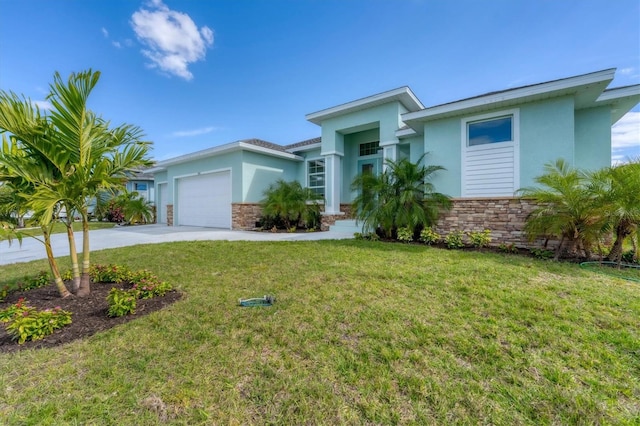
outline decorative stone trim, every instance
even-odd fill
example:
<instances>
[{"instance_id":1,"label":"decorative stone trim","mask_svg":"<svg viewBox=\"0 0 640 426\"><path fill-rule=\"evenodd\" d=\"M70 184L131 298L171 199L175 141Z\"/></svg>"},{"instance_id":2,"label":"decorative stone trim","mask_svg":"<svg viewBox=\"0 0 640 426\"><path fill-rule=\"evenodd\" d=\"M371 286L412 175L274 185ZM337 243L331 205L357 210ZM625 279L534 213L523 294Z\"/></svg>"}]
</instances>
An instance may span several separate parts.
<instances>
[{"instance_id":1,"label":"decorative stone trim","mask_svg":"<svg viewBox=\"0 0 640 426\"><path fill-rule=\"evenodd\" d=\"M262 214L262 207L257 203L232 203L232 229L237 230L245 230L254 229Z\"/></svg>"},{"instance_id":2,"label":"decorative stone trim","mask_svg":"<svg viewBox=\"0 0 640 426\"><path fill-rule=\"evenodd\" d=\"M172 204L168 204L167 207L167 226L173 226L173 218L174 220L173 213L173 206Z\"/></svg>"},{"instance_id":3,"label":"decorative stone trim","mask_svg":"<svg viewBox=\"0 0 640 426\"><path fill-rule=\"evenodd\" d=\"M321 216L321 231L328 231L331 225L335 224L336 220L351 219L351 204L340 204L340 210L342 214L336 214L332 215L323 213ZM321 206L321 210L324 211L324 206Z\"/></svg>"},{"instance_id":4,"label":"decorative stone trim","mask_svg":"<svg viewBox=\"0 0 640 426\"><path fill-rule=\"evenodd\" d=\"M452 210L442 212L435 228L436 232L443 236L453 231L458 230L466 232L473 231L481 231L488 228L491 232L492 245L513 244L517 247L527 248L532 247L540 247L544 244L544 240L537 240L532 243L528 241L524 232L524 227L527 217L536 207L534 200L509 197L484 198L475 199L461 198L452 199Z\"/></svg>"}]
</instances>

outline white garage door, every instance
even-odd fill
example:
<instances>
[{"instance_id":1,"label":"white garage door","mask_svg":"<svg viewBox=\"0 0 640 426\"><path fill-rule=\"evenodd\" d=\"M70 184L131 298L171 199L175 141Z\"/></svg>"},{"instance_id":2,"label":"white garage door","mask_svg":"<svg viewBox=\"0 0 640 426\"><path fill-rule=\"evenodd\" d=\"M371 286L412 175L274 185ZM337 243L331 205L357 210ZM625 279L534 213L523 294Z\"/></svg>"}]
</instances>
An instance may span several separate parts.
<instances>
[{"instance_id":1,"label":"white garage door","mask_svg":"<svg viewBox=\"0 0 640 426\"><path fill-rule=\"evenodd\" d=\"M231 229L231 186L230 171L225 171L181 178L177 179L177 199L178 225L224 228Z\"/></svg>"}]
</instances>

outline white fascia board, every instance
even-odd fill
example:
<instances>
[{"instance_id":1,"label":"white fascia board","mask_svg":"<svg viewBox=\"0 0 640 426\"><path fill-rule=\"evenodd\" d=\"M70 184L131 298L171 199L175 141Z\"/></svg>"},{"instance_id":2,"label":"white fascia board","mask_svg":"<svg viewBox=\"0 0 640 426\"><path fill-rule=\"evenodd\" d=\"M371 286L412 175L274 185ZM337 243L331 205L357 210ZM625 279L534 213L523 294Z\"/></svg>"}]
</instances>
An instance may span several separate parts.
<instances>
[{"instance_id":1,"label":"white fascia board","mask_svg":"<svg viewBox=\"0 0 640 426\"><path fill-rule=\"evenodd\" d=\"M459 101L432 107L419 111L402 114L402 120L407 124L414 127L416 121L425 121L452 114L459 113L476 108L507 102L520 101L525 102L552 95L565 93L570 94L572 90L595 83L609 82L613 80L615 73L615 69L610 69L597 72L529 86Z\"/></svg>"},{"instance_id":2,"label":"white fascia board","mask_svg":"<svg viewBox=\"0 0 640 426\"><path fill-rule=\"evenodd\" d=\"M294 154L288 152L273 150L268 148L247 143L243 142L239 142L240 149L260 153L266 155L283 158L296 161L303 161L304 158Z\"/></svg>"},{"instance_id":3,"label":"white fascia board","mask_svg":"<svg viewBox=\"0 0 640 426\"><path fill-rule=\"evenodd\" d=\"M314 143L316 144L305 145L294 148L289 149L285 150L290 153L307 151L319 148L321 147L321 143Z\"/></svg>"},{"instance_id":4,"label":"white fascia board","mask_svg":"<svg viewBox=\"0 0 640 426\"><path fill-rule=\"evenodd\" d=\"M323 120L341 115L366 109L375 106L384 104L389 102L396 101L401 102L408 111L418 111L425 108L408 86L404 87L388 91L360 99L312 113L306 115L305 118L312 123L320 125Z\"/></svg>"},{"instance_id":5,"label":"white fascia board","mask_svg":"<svg viewBox=\"0 0 640 426\"><path fill-rule=\"evenodd\" d=\"M609 89L604 92L600 95L596 101L596 103L609 103L623 98L636 96L640 96L640 84L636 85Z\"/></svg>"},{"instance_id":6,"label":"white fascia board","mask_svg":"<svg viewBox=\"0 0 640 426\"><path fill-rule=\"evenodd\" d=\"M258 152L264 154L298 161L302 161L303 158L287 152L277 151L267 148L239 141L219 146L176 157L171 159L157 162L155 167L146 170L147 174L166 170L170 166L208 157L219 155L240 150L244 150Z\"/></svg>"}]
</instances>

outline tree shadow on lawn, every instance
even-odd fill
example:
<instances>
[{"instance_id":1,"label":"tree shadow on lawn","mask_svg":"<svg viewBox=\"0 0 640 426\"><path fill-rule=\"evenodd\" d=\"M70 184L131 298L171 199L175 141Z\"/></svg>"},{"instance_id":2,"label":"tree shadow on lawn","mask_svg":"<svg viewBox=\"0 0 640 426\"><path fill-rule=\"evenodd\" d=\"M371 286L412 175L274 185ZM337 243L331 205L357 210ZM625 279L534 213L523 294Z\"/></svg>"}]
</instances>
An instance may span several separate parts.
<instances>
[{"instance_id":1,"label":"tree shadow on lawn","mask_svg":"<svg viewBox=\"0 0 640 426\"><path fill-rule=\"evenodd\" d=\"M40 310L51 309L57 307L72 313L72 323L57 330L52 334L40 340L26 342L20 345L6 332L4 327L0 326L0 353L8 353L28 349L50 348L88 337L98 332L107 330L140 317L162 309L179 300L183 295L174 289L161 297L155 297L147 299L138 299L135 314L112 318L107 315L108 309L107 296L111 288L117 286L112 283L91 283L91 293L86 297L79 298L75 297L61 298L54 284L30 290L10 293L0 305L1 310L17 302L20 298L24 298L27 304ZM126 285L116 285L120 288Z\"/></svg>"}]
</instances>

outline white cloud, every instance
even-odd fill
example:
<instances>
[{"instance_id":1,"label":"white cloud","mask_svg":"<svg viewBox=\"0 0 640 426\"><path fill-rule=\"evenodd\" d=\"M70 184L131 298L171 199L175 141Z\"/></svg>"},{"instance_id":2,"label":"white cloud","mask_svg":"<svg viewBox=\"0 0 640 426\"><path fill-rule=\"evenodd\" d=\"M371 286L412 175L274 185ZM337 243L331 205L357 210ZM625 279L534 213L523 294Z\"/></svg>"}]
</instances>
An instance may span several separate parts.
<instances>
[{"instance_id":1,"label":"white cloud","mask_svg":"<svg viewBox=\"0 0 640 426\"><path fill-rule=\"evenodd\" d=\"M634 73L634 68L630 67L626 67L628 68L623 68L619 70L620 74L626 75L630 75Z\"/></svg>"},{"instance_id":2,"label":"white cloud","mask_svg":"<svg viewBox=\"0 0 640 426\"><path fill-rule=\"evenodd\" d=\"M105 38L108 38L109 36L109 34L107 30L103 27L102 26L101 30Z\"/></svg>"},{"instance_id":3,"label":"white cloud","mask_svg":"<svg viewBox=\"0 0 640 426\"><path fill-rule=\"evenodd\" d=\"M612 160L614 163L623 161L629 157L640 156L640 112L630 111L617 122L612 128Z\"/></svg>"},{"instance_id":4,"label":"white cloud","mask_svg":"<svg viewBox=\"0 0 640 426\"><path fill-rule=\"evenodd\" d=\"M53 109L53 108L52 104L48 101L44 100L40 101L31 101L32 104L37 107L41 110L49 110Z\"/></svg>"},{"instance_id":5,"label":"white cloud","mask_svg":"<svg viewBox=\"0 0 640 426\"><path fill-rule=\"evenodd\" d=\"M210 133L218 129L217 128L212 126L209 127L208 127L197 129L173 132L171 135L173 137L188 137L197 136Z\"/></svg>"},{"instance_id":6,"label":"white cloud","mask_svg":"<svg viewBox=\"0 0 640 426\"><path fill-rule=\"evenodd\" d=\"M122 47L121 43L117 41L113 41L112 44L113 46L117 48L121 48Z\"/></svg>"},{"instance_id":7,"label":"white cloud","mask_svg":"<svg viewBox=\"0 0 640 426\"><path fill-rule=\"evenodd\" d=\"M188 68L189 64L205 59L207 48L213 45L213 31L205 26L199 28L187 14L171 10L159 0L153 0L147 4L149 9L142 8L133 14L131 23L139 41L148 48L141 51L151 62L150 66L188 80L192 79L193 75Z\"/></svg>"}]
</instances>

